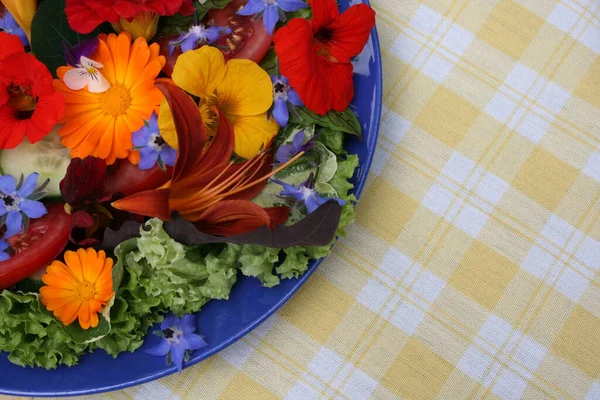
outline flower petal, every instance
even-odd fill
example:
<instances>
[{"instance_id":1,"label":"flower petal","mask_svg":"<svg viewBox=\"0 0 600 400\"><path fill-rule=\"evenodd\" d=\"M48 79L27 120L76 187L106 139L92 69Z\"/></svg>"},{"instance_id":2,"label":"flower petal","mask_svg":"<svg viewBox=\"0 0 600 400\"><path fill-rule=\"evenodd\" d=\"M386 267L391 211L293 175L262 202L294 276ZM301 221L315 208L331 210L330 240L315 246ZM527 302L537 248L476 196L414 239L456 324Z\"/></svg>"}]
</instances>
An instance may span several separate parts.
<instances>
[{"instance_id":1,"label":"flower petal","mask_svg":"<svg viewBox=\"0 0 600 400\"><path fill-rule=\"evenodd\" d=\"M263 18L263 22L268 33L272 36L275 27L280 18L278 9L276 5L269 5L265 7L265 12Z\"/></svg>"},{"instance_id":2,"label":"flower petal","mask_svg":"<svg viewBox=\"0 0 600 400\"><path fill-rule=\"evenodd\" d=\"M313 13L313 17L311 21L313 28L315 31L332 23L338 19L340 14L338 6L336 0L309 0L308 4L312 9Z\"/></svg>"},{"instance_id":3,"label":"flower petal","mask_svg":"<svg viewBox=\"0 0 600 400\"><path fill-rule=\"evenodd\" d=\"M13 236L18 233L22 231L22 215L20 211L12 211L8 212L6 224L7 230L4 236L5 239Z\"/></svg>"},{"instance_id":4,"label":"flower petal","mask_svg":"<svg viewBox=\"0 0 600 400\"><path fill-rule=\"evenodd\" d=\"M188 350L194 351L205 347L209 345L208 344L201 336L194 334L185 334L183 338L187 342L185 347Z\"/></svg>"},{"instance_id":5,"label":"flower petal","mask_svg":"<svg viewBox=\"0 0 600 400\"><path fill-rule=\"evenodd\" d=\"M173 362L177 368L179 372L181 372L183 368L183 364L185 353L185 349L181 346L179 346L175 345L171 347L171 357Z\"/></svg>"},{"instance_id":6,"label":"flower petal","mask_svg":"<svg viewBox=\"0 0 600 400\"><path fill-rule=\"evenodd\" d=\"M72 90L80 90L86 87L91 80L91 77L88 73L84 68L74 68L69 70L64 74L63 81L68 88Z\"/></svg>"},{"instance_id":7,"label":"flower petal","mask_svg":"<svg viewBox=\"0 0 600 400\"><path fill-rule=\"evenodd\" d=\"M46 207L41 202L26 199L21 201L20 206L21 210L30 218L39 218L47 213Z\"/></svg>"},{"instance_id":8,"label":"flower petal","mask_svg":"<svg viewBox=\"0 0 600 400\"><path fill-rule=\"evenodd\" d=\"M341 63L346 63L351 61L351 59L361 53L367 42L370 36L371 31L375 25L375 12L372 8L365 4L358 4L351 7L346 11L333 23L327 28L330 33L330 37L325 44L329 54Z\"/></svg>"},{"instance_id":9,"label":"flower petal","mask_svg":"<svg viewBox=\"0 0 600 400\"><path fill-rule=\"evenodd\" d=\"M4 176L0 176L0 192L4 193L5 194L12 194L16 192L16 181L14 177L10 175L2 175Z\"/></svg>"},{"instance_id":10,"label":"flower petal","mask_svg":"<svg viewBox=\"0 0 600 400\"><path fill-rule=\"evenodd\" d=\"M265 9L265 4L264 0L249 0L247 4L240 10L236 13L239 15L250 16L258 14L260 12Z\"/></svg>"},{"instance_id":11,"label":"flower petal","mask_svg":"<svg viewBox=\"0 0 600 400\"><path fill-rule=\"evenodd\" d=\"M289 111L287 107L287 102L283 99L276 99L275 102L275 106L273 112L273 116L275 120L282 128L287 126L289 119Z\"/></svg>"},{"instance_id":12,"label":"flower petal","mask_svg":"<svg viewBox=\"0 0 600 400\"><path fill-rule=\"evenodd\" d=\"M184 334L190 334L196 331L196 319L195 315L191 314L182 317L180 322L180 326Z\"/></svg>"},{"instance_id":13,"label":"flower petal","mask_svg":"<svg viewBox=\"0 0 600 400\"><path fill-rule=\"evenodd\" d=\"M168 342L167 341L163 339L159 344L144 351L146 353L152 356L164 356L168 354L170 350L170 346Z\"/></svg>"},{"instance_id":14,"label":"flower petal","mask_svg":"<svg viewBox=\"0 0 600 400\"><path fill-rule=\"evenodd\" d=\"M204 46L199 49L186 52L179 56L175 65L172 76L173 81L181 88L193 95L200 97L207 97L213 94L218 86L224 79L226 70L224 57L221 51L213 47L208 46Z\"/></svg>"},{"instance_id":15,"label":"flower petal","mask_svg":"<svg viewBox=\"0 0 600 400\"><path fill-rule=\"evenodd\" d=\"M255 116L248 116L233 118L232 121L235 137L235 141L234 152L241 157L249 159L256 155L262 148L266 148L273 137L277 135L279 128L276 122L271 119L267 119L267 114L262 114Z\"/></svg>"},{"instance_id":16,"label":"flower petal","mask_svg":"<svg viewBox=\"0 0 600 400\"><path fill-rule=\"evenodd\" d=\"M25 198L32 194L35 190L39 178L39 174L34 172L34 173L29 174L24 181L23 185L21 187L17 192L17 193L20 197Z\"/></svg>"},{"instance_id":17,"label":"flower petal","mask_svg":"<svg viewBox=\"0 0 600 400\"><path fill-rule=\"evenodd\" d=\"M286 12L291 12L296 11L300 9L308 7L308 4L301 0L279 0L278 5L279 3L279 8Z\"/></svg>"},{"instance_id":18,"label":"flower petal","mask_svg":"<svg viewBox=\"0 0 600 400\"><path fill-rule=\"evenodd\" d=\"M254 62L249 60L233 59L228 62L224 79L217 87L218 107L225 115L246 116L255 116L259 114L264 113L270 108L273 102L272 85L270 76Z\"/></svg>"}]
</instances>

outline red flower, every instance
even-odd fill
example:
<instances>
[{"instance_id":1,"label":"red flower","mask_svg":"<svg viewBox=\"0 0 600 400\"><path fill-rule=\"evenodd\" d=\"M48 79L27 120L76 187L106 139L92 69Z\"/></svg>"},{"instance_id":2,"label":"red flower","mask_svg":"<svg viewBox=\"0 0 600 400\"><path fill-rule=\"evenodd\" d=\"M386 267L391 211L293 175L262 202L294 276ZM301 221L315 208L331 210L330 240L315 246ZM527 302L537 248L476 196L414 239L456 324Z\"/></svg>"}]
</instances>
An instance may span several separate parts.
<instances>
[{"instance_id":1,"label":"red flower","mask_svg":"<svg viewBox=\"0 0 600 400\"><path fill-rule=\"evenodd\" d=\"M32 143L39 141L52 130L62 116L64 109L64 99L61 93L54 90L52 77L45 65L36 59L33 55L25 53L18 37L0 32L0 149L12 149L21 143L25 137Z\"/></svg>"},{"instance_id":2,"label":"red flower","mask_svg":"<svg viewBox=\"0 0 600 400\"><path fill-rule=\"evenodd\" d=\"M292 87L296 90L307 108L314 112L323 115L332 109L338 111L344 111L349 105L354 95L352 58L358 55L367 43L370 33L375 24L375 12L365 4L354 5L340 15L336 0L308 0L314 14L311 22L300 18L291 20L287 25L278 30L274 37L275 49L279 59L281 74L288 78Z\"/></svg>"},{"instance_id":3,"label":"red flower","mask_svg":"<svg viewBox=\"0 0 600 400\"><path fill-rule=\"evenodd\" d=\"M116 23L122 18L130 19L144 12L154 12L161 16L169 16L179 13L185 15L189 15L193 14L195 10L192 4L192 0L67 0L65 10L70 25L72 29L80 33L85 34L89 33L101 24L105 22Z\"/></svg>"}]
</instances>

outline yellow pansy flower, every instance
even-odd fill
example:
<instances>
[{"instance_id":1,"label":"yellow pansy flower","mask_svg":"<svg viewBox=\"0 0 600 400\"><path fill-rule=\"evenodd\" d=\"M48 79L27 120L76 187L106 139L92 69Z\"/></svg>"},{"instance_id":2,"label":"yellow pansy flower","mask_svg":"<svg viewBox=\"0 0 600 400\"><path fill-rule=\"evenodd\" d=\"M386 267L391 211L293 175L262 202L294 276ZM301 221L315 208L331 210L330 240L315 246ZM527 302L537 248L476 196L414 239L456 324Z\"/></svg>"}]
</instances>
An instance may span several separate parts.
<instances>
[{"instance_id":1,"label":"yellow pansy flower","mask_svg":"<svg viewBox=\"0 0 600 400\"><path fill-rule=\"evenodd\" d=\"M179 56L172 75L173 81L185 91L199 98L199 110L210 134L217 125L218 111L225 115L232 124L235 136L234 152L241 157L249 159L258 153L262 147L266 147L273 137L278 133L279 127L275 121L267 117L267 112L273 103L272 84L269 75L254 62L249 60L232 59L226 63L223 54L217 48L204 46L199 49L186 52ZM159 116L159 127L162 137L173 147L177 148L175 127L168 105L163 100Z\"/></svg>"},{"instance_id":2,"label":"yellow pansy flower","mask_svg":"<svg viewBox=\"0 0 600 400\"><path fill-rule=\"evenodd\" d=\"M37 0L1 0L2 3L18 24L24 31L30 43L31 43L31 27L33 18L37 10Z\"/></svg>"}]
</instances>

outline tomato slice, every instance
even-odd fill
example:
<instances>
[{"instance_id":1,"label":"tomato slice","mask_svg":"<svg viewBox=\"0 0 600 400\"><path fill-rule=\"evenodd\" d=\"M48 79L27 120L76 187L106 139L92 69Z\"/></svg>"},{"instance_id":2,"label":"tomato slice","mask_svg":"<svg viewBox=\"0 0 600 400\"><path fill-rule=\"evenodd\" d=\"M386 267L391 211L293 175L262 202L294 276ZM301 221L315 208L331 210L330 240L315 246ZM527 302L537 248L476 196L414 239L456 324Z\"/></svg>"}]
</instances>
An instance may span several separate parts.
<instances>
[{"instance_id":1,"label":"tomato slice","mask_svg":"<svg viewBox=\"0 0 600 400\"><path fill-rule=\"evenodd\" d=\"M48 214L40 218L31 221L27 232L12 237L7 240L15 254L7 261L0 262L0 290L17 283L49 265L63 250L68 243L71 226L71 216L64 211L64 203L47 205Z\"/></svg>"},{"instance_id":2,"label":"tomato slice","mask_svg":"<svg viewBox=\"0 0 600 400\"><path fill-rule=\"evenodd\" d=\"M164 172L158 165L148 170L142 170L136 165L132 164L126 160L121 160L114 170L109 171L106 182L105 191L104 195L108 196L113 194L120 193L126 196L144 191L158 188L170 180L172 176L173 169L169 166Z\"/></svg>"},{"instance_id":3,"label":"tomato slice","mask_svg":"<svg viewBox=\"0 0 600 400\"><path fill-rule=\"evenodd\" d=\"M203 21L203 24L207 26L214 25L231 28L231 34L222 36L220 40L213 44L219 48L223 53L226 61L233 59L248 59L258 63L262 60L268 51L272 41L271 37L264 26L262 17L255 20L253 16L240 16L235 13L249 1L247 0L234 0L222 10L212 10ZM166 57L166 63L163 71L170 77L178 56L181 54L181 49L176 49L173 55L169 55L168 42L177 38L177 35L168 35L160 38L157 42L160 46L160 54Z\"/></svg>"}]
</instances>

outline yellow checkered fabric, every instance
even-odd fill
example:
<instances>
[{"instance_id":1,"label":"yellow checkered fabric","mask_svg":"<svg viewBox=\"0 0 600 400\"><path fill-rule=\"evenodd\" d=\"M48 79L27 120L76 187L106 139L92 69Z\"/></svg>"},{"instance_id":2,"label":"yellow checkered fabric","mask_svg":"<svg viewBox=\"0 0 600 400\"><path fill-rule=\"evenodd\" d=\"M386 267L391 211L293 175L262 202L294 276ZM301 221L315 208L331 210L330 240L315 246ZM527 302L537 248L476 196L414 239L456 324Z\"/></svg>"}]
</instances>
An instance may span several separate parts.
<instances>
[{"instance_id":1,"label":"yellow checkered fabric","mask_svg":"<svg viewBox=\"0 0 600 400\"><path fill-rule=\"evenodd\" d=\"M254 332L217 355L179 375L115 393L89 398L128 399L521 399L600 399L600 0L372 0L378 15L384 66L384 110L380 138L366 193L358 206L358 221L308 283L287 305Z\"/></svg>"}]
</instances>

